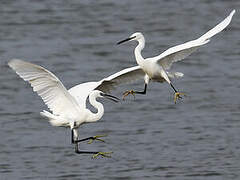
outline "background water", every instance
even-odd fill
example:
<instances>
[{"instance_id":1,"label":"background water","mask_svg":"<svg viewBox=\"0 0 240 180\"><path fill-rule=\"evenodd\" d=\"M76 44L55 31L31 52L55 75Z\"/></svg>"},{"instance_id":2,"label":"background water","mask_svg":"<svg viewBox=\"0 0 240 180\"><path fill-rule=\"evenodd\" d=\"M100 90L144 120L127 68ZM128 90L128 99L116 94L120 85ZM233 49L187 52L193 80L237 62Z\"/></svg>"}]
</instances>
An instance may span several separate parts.
<instances>
[{"instance_id":1,"label":"background water","mask_svg":"<svg viewBox=\"0 0 240 180\"><path fill-rule=\"evenodd\" d=\"M177 2L161 0L116 1L104 0L100 1L54 0L33 1L29 0L13 1L6 0L1 2L0 11L0 55L1 59L0 76L0 180L53 179L63 180L68 179L181 179L187 180L192 179L239 179L240 171L240 100L239 95L240 81L240 42L239 38L240 30L240 17L239 13L240 1L181 0ZM146 40L146 47L143 52L144 57L155 56L162 52L169 47L197 38L225 18L234 7L237 11L232 22L226 30L214 37L210 43L201 48L184 61L174 65L172 69L185 73L184 78L174 81L175 87L187 93L188 97L174 105L173 100L173 90L166 84L150 83L147 96L138 95L135 101L131 96L127 101L116 104L104 100L105 108L105 114L99 122L82 126L78 129L82 138L94 135L107 133L106 143L96 142L91 145L84 143L80 145L82 149L89 150L114 151L113 157L109 159L103 158L92 160L89 155L78 155L74 153L74 149L70 142L70 129L52 127L47 120L40 117L39 112L46 108L42 101L31 89L29 85L21 79L6 65L11 58L20 58L43 66L55 73L62 81L67 88L82 82L98 80L122 69L136 64L133 54L135 43L128 43L116 47L116 42L125 38L134 32L139 31L144 33ZM137 83L121 87L112 93L119 96L124 90L132 88L143 89L143 81Z\"/></svg>"}]
</instances>

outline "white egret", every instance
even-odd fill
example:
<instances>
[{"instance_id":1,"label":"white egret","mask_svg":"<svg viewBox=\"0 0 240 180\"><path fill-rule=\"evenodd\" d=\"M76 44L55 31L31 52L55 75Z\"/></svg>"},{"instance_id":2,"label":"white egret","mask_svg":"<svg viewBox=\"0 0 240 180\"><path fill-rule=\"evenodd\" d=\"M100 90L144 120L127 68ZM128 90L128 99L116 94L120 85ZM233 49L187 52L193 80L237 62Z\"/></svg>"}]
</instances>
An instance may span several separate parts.
<instances>
[{"instance_id":1,"label":"white egret","mask_svg":"<svg viewBox=\"0 0 240 180\"><path fill-rule=\"evenodd\" d=\"M94 90L94 88L89 91L83 91L83 96L81 97L82 92L80 86L75 87L68 91L66 89L59 79L52 73L46 69L40 66L17 59L13 59L8 63L11 68L16 71L19 76L30 83L33 88L33 91L37 92L44 102L52 112L52 113L45 111L41 112L41 115L48 118L50 122L53 126L62 126L71 128L72 136L72 143L76 144L75 148L75 152L80 154L84 153L93 154L93 158L99 155L109 157L109 152L103 152L81 151L79 150L78 143L83 141L90 140L97 140L104 141L100 139L99 140L99 136L95 136L83 139L78 139L78 135L77 128L84 123L96 122L103 116L104 112L104 108L102 104L96 101L96 98L101 97L108 98L116 102L119 100L118 98L98 90ZM85 107L85 103L85 102L89 93L89 101L92 106L97 109L97 113L93 113ZM101 87L104 89L104 86ZM97 84L101 85L100 83Z\"/></svg>"},{"instance_id":2,"label":"white egret","mask_svg":"<svg viewBox=\"0 0 240 180\"><path fill-rule=\"evenodd\" d=\"M177 91L170 80L170 78L175 77L179 77L183 76L183 73L167 72L171 67L171 65L175 62L182 60L188 56L201 46L209 42L211 37L215 35L220 32L228 26L236 10L233 10L228 17L227 17L220 23L199 38L170 48L165 51L158 56L144 59L141 54L141 52L145 46L145 40L143 34L139 32L134 33L128 38L117 43L120 44L129 41L137 41L138 43L134 51L135 57L138 64L145 73L144 79L145 83L144 90L142 91L137 91L131 90L125 92L123 98L130 94L134 95L135 93L142 94L146 94L147 86L150 80L161 82L167 81L171 86L175 92L174 100L175 104L178 98L182 98L181 95L185 95Z\"/></svg>"}]
</instances>

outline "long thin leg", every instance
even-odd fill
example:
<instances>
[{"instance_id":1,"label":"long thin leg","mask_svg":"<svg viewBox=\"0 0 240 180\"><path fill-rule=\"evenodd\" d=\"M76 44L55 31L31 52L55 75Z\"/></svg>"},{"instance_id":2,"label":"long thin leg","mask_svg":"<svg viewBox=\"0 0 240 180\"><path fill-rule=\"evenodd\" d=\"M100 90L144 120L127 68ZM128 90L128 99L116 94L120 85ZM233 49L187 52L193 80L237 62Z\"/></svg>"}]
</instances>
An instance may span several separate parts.
<instances>
[{"instance_id":1,"label":"long thin leg","mask_svg":"<svg viewBox=\"0 0 240 180\"><path fill-rule=\"evenodd\" d=\"M171 82L170 84L171 86L175 92L174 101L175 105L177 100L178 99L182 99L182 97L180 95L186 96L184 93L178 92L175 88Z\"/></svg>"},{"instance_id":2,"label":"long thin leg","mask_svg":"<svg viewBox=\"0 0 240 180\"><path fill-rule=\"evenodd\" d=\"M93 136L82 139L75 140L74 143L77 143L89 140L91 140L87 143L90 144L95 140L101 141L102 142L106 142L103 140L99 138L104 137L108 135L95 135L97 136Z\"/></svg>"},{"instance_id":3,"label":"long thin leg","mask_svg":"<svg viewBox=\"0 0 240 180\"><path fill-rule=\"evenodd\" d=\"M88 154L96 154L100 152L96 151L81 151L79 150L79 146L77 142L75 145L75 152L78 154L85 154L83 153Z\"/></svg>"},{"instance_id":4,"label":"long thin leg","mask_svg":"<svg viewBox=\"0 0 240 180\"><path fill-rule=\"evenodd\" d=\"M144 90L142 91L137 91L133 90L127 91L123 93L123 99L130 94L132 94L135 98L135 94L141 94L145 95L147 90L147 85L145 82L144 86Z\"/></svg>"},{"instance_id":5,"label":"long thin leg","mask_svg":"<svg viewBox=\"0 0 240 180\"><path fill-rule=\"evenodd\" d=\"M147 84L144 84L144 90L142 91L134 91L134 93L141 94L146 94L147 88Z\"/></svg>"},{"instance_id":6,"label":"long thin leg","mask_svg":"<svg viewBox=\"0 0 240 180\"><path fill-rule=\"evenodd\" d=\"M95 140L101 141L102 142L106 142L103 140L99 138L107 136L105 135L101 135L93 136L82 139L74 139L74 129L72 129L71 132L71 140L72 144L74 144L85 141L90 140L88 143L90 144Z\"/></svg>"},{"instance_id":7,"label":"long thin leg","mask_svg":"<svg viewBox=\"0 0 240 180\"><path fill-rule=\"evenodd\" d=\"M75 144L76 139L75 141L74 137L74 129L71 129L71 140L72 144Z\"/></svg>"},{"instance_id":8,"label":"long thin leg","mask_svg":"<svg viewBox=\"0 0 240 180\"><path fill-rule=\"evenodd\" d=\"M109 154L112 154L112 152L107 152L91 151L81 151L79 150L79 146L78 142L74 141L75 143L75 153L80 154L93 154L92 158L95 158L99 156L103 157L107 157L109 158L112 156ZM83 141L90 139L92 138L90 137L91 138L87 138L80 140L76 140L80 142ZM73 131L72 132L73 134Z\"/></svg>"},{"instance_id":9,"label":"long thin leg","mask_svg":"<svg viewBox=\"0 0 240 180\"><path fill-rule=\"evenodd\" d=\"M178 92L175 88L171 82L170 84L171 86L175 92L176 94Z\"/></svg>"},{"instance_id":10,"label":"long thin leg","mask_svg":"<svg viewBox=\"0 0 240 180\"><path fill-rule=\"evenodd\" d=\"M76 143L85 141L93 139L92 140L94 139L93 135L92 137L88 137L83 139L75 140L74 142Z\"/></svg>"}]
</instances>

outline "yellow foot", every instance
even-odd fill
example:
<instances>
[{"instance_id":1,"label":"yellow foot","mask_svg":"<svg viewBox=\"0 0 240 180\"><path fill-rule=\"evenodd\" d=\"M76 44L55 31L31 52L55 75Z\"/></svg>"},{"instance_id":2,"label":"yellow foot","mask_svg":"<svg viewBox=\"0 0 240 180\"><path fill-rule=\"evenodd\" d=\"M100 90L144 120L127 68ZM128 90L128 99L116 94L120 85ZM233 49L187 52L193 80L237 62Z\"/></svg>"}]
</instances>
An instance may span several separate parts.
<instances>
[{"instance_id":1,"label":"yellow foot","mask_svg":"<svg viewBox=\"0 0 240 180\"><path fill-rule=\"evenodd\" d=\"M99 152L95 154L91 157L94 159L98 157L99 156L101 156L103 158L104 157L111 158L111 155L110 154L114 153L112 152Z\"/></svg>"},{"instance_id":2,"label":"yellow foot","mask_svg":"<svg viewBox=\"0 0 240 180\"><path fill-rule=\"evenodd\" d=\"M180 92L176 92L174 96L174 102L176 105L176 101L179 99L182 99L184 97L181 97L181 95L186 96L185 94Z\"/></svg>"},{"instance_id":3,"label":"yellow foot","mask_svg":"<svg viewBox=\"0 0 240 180\"><path fill-rule=\"evenodd\" d=\"M106 137L108 135L96 135L98 136L94 136L89 140L88 144L90 144L95 140L101 141L102 142L106 142L103 140L99 138L104 137Z\"/></svg>"},{"instance_id":4,"label":"yellow foot","mask_svg":"<svg viewBox=\"0 0 240 180\"><path fill-rule=\"evenodd\" d=\"M122 100L123 99L124 100L126 96L129 96L127 95L132 94L134 97L135 99L135 91L133 90L127 90L129 91L125 91L123 94Z\"/></svg>"}]
</instances>

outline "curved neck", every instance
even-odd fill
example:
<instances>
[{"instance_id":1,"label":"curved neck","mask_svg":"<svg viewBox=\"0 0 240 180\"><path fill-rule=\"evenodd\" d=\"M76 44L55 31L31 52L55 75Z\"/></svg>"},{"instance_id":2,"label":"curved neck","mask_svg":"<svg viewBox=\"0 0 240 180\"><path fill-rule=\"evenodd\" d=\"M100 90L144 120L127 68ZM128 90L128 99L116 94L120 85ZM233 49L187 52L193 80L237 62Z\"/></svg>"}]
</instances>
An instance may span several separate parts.
<instances>
[{"instance_id":1,"label":"curved neck","mask_svg":"<svg viewBox=\"0 0 240 180\"><path fill-rule=\"evenodd\" d=\"M94 122L100 120L104 113L104 108L102 104L96 101L96 97L92 95L89 96L89 101L92 106L97 109L97 113L94 113L90 112L90 114L86 121L87 122Z\"/></svg>"},{"instance_id":2,"label":"curved neck","mask_svg":"<svg viewBox=\"0 0 240 180\"><path fill-rule=\"evenodd\" d=\"M139 65L141 66L142 62L143 64L144 59L141 54L141 52L145 46L145 41L144 37L138 40L138 44L134 51L135 57L138 64Z\"/></svg>"}]
</instances>

